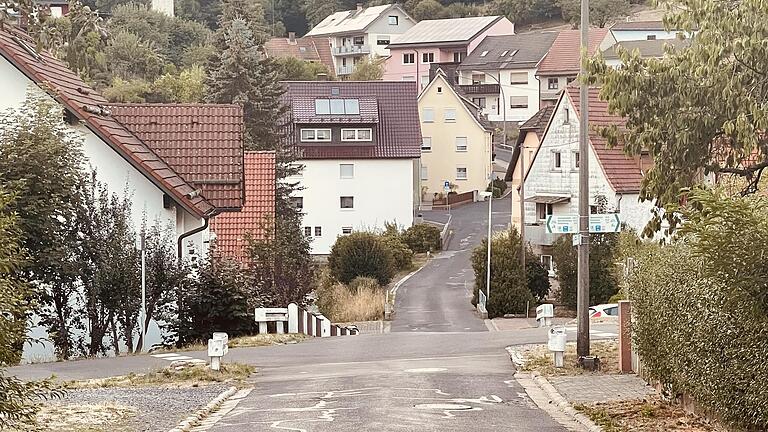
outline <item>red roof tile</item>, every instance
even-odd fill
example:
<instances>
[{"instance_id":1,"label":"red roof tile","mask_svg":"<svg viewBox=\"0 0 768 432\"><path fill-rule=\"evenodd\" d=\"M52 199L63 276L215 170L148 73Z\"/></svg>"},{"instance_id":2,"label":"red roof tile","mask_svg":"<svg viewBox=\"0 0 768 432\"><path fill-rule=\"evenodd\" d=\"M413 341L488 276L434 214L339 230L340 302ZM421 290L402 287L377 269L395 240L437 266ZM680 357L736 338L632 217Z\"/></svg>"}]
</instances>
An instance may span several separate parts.
<instances>
[{"instance_id":1,"label":"red roof tile","mask_svg":"<svg viewBox=\"0 0 768 432\"><path fill-rule=\"evenodd\" d=\"M244 259L244 249L247 245L246 234L250 233L254 238L263 238L262 224L267 216L274 215L275 209L276 178L275 169L275 153L270 151L247 151L245 155L245 189L246 201L241 211L237 212L222 213L213 218L210 225L211 229L216 235L216 249L218 253L239 259Z\"/></svg>"},{"instance_id":2,"label":"red roof tile","mask_svg":"<svg viewBox=\"0 0 768 432\"><path fill-rule=\"evenodd\" d=\"M240 105L194 104L167 105L163 104L114 104L108 106L113 116L146 144L188 182L201 190L204 197L219 209L238 209L242 207L244 191L243 180L243 111Z\"/></svg>"},{"instance_id":3,"label":"red roof tile","mask_svg":"<svg viewBox=\"0 0 768 432\"><path fill-rule=\"evenodd\" d=\"M302 146L296 129L303 124L335 126L345 123L337 120L318 121L324 116L317 116L313 119L303 115L290 123L288 137L296 146L298 159L409 158L420 158L421 134L417 101L417 84L414 82L360 81L333 82L311 81L313 82L284 82L286 90L283 96L284 102L290 107L290 111L305 111L306 100L320 98L359 98L361 114L365 114L369 108L369 101L375 101L376 105L378 124L371 118L370 126L375 130L375 146L364 143L352 143L332 142L325 145L318 143ZM356 123L362 125L361 116L348 116L352 119L357 119Z\"/></svg>"},{"instance_id":4,"label":"red roof tile","mask_svg":"<svg viewBox=\"0 0 768 432\"><path fill-rule=\"evenodd\" d=\"M589 122L590 126L589 137L601 168L615 192L624 193L639 192L643 176L638 158L632 158L626 155L620 143L610 149L606 140L598 134L596 128L603 126L615 125L619 127L625 127L626 120L622 117L608 113L608 102L600 99L599 94L599 88L591 87L589 91ZM579 86L569 86L566 91L575 108L575 113L579 117L579 105L580 101Z\"/></svg>"},{"instance_id":5,"label":"red roof tile","mask_svg":"<svg viewBox=\"0 0 768 432\"><path fill-rule=\"evenodd\" d=\"M34 44L28 37L7 24L0 32L0 55L64 106L78 118L83 121L84 125L99 137L158 187L169 195L191 213L201 217L214 211L215 207L200 194L195 194L195 188L178 175L168 164L143 142L112 116L105 108L108 104L107 100L86 84L72 71L67 68L62 62L46 52L36 53L33 48Z\"/></svg>"},{"instance_id":6,"label":"red roof tile","mask_svg":"<svg viewBox=\"0 0 768 432\"><path fill-rule=\"evenodd\" d=\"M538 74L543 76L548 75L573 75L578 74L580 67L580 30L564 30L560 32L544 58L541 62L538 69ZM596 53L601 43L609 33L609 29L605 28L593 28L589 30L589 40L588 53L591 55Z\"/></svg>"}]
</instances>

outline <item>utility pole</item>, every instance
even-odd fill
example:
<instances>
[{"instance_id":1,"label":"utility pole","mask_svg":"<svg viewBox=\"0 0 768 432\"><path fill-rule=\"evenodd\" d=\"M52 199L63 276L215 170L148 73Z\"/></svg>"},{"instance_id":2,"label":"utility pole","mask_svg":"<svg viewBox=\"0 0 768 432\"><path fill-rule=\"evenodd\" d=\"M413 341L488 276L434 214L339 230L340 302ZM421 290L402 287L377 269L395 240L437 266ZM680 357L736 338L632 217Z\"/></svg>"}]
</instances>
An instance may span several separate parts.
<instances>
[{"instance_id":1,"label":"utility pole","mask_svg":"<svg viewBox=\"0 0 768 432\"><path fill-rule=\"evenodd\" d=\"M524 155L525 151L524 140L520 144L520 155L519 157L521 168L520 172L521 178L519 193L520 219L520 227L519 231L521 240L521 261L522 275L527 282L526 265L526 253L525 228L525 191L524 184L526 172L525 159Z\"/></svg>"},{"instance_id":2,"label":"utility pole","mask_svg":"<svg viewBox=\"0 0 768 432\"><path fill-rule=\"evenodd\" d=\"M589 0L581 0L581 41L580 94L579 161L579 228L580 240L578 246L577 316L577 355L581 357L590 356L589 323L589 249L590 242L589 231L589 152L588 132L589 122L588 116L589 110L589 86L583 81L586 74L586 58L588 54L589 36Z\"/></svg>"}]
</instances>

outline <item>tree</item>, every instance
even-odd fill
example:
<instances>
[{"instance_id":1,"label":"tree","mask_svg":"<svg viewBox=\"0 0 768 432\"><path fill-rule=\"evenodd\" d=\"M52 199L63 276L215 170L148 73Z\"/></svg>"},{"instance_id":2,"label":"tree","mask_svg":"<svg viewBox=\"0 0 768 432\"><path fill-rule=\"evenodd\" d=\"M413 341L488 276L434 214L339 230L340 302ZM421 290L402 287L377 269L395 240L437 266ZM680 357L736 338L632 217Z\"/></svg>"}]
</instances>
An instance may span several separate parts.
<instances>
[{"instance_id":1,"label":"tree","mask_svg":"<svg viewBox=\"0 0 768 432\"><path fill-rule=\"evenodd\" d=\"M629 0L591 0L589 18L590 24L603 28L613 19L619 17L628 15L630 12L630 5ZM575 27L579 27L581 2L580 0L557 0L557 3L561 10L563 19L569 22Z\"/></svg>"},{"instance_id":2,"label":"tree","mask_svg":"<svg viewBox=\"0 0 768 432\"><path fill-rule=\"evenodd\" d=\"M676 50L668 47L662 59L642 59L636 54L619 50L624 67L617 69L609 68L598 58L589 63L590 81L600 86L600 97L607 100L611 113L626 117L626 128L605 128L600 131L612 145L623 143L626 154L637 155L647 151L655 162L645 174L641 188L641 200L652 200L659 208L655 218L646 228L643 234L648 235L661 229L662 219L666 219L674 230L679 221L675 209L685 191L701 182L702 176L711 174L721 178L731 176L744 183L742 193L749 194L759 190L762 173L768 165L768 107L765 73L768 68L768 57L762 38L754 36L768 33L768 13L763 2L756 0L741 0L730 3L684 0L671 7L665 19L666 26L689 34L694 27L698 29L689 46Z\"/></svg>"},{"instance_id":3,"label":"tree","mask_svg":"<svg viewBox=\"0 0 768 432\"><path fill-rule=\"evenodd\" d=\"M491 259L490 296L487 300L486 306L489 318L513 314L526 313L526 306L534 302L534 297L526 283L530 276L524 277L520 262L521 239L516 229L512 227L509 231L495 234L491 241ZM486 239L472 251L471 261L475 277L474 295L472 301L473 305L477 304L480 290L486 293L487 269L487 251L488 239Z\"/></svg>"},{"instance_id":4,"label":"tree","mask_svg":"<svg viewBox=\"0 0 768 432\"><path fill-rule=\"evenodd\" d=\"M146 102L147 97L152 91L152 85L142 79L135 79L128 81L118 77L112 80L111 85L103 90L102 94L108 101L118 103L142 103Z\"/></svg>"},{"instance_id":5,"label":"tree","mask_svg":"<svg viewBox=\"0 0 768 432\"><path fill-rule=\"evenodd\" d=\"M153 84L153 93L147 96L151 102L174 103L198 103L203 100L205 91L205 70L200 66L192 66L191 68L185 69L178 73L167 73L158 78Z\"/></svg>"},{"instance_id":6,"label":"tree","mask_svg":"<svg viewBox=\"0 0 768 432\"><path fill-rule=\"evenodd\" d=\"M328 16L336 12L344 10L344 4L339 0L303 0L303 4L306 17L310 27L314 27Z\"/></svg>"},{"instance_id":7,"label":"tree","mask_svg":"<svg viewBox=\"0 0 768 432\"><path fill-rule=\"evenodd\" d=\"M111 71L115 77L125 80L139 79L153 81L161 74L164 63L158 51L153 47L151 42L144 41L134 34L124 31L120 31L110 40L105 50L105 59Z\"/></svg>"},{"instance_id":8,"label":"tree","mask_svg":"<svg viewBox=\"0 0 768 432\"><path fill-rule=\"evenodd\" d=\"M13 188L17 197L9 204L9 210L19 215L18 223L22 245L29 256L21 275L30 285L41 303L39 312L50 332L58 357L67 358L73 354L74 347L70 331L77 318L72 309L70 301L76 291L77 269L72 261L73 249L77 236L75 225L75 212L79 199L78 188L80 183L83 158L81 151L82 139L63 124L60 106L41 93L32 92L18 109L6 111L0 118L0 177L5 187Z\"/></svg>"},{"instance_id":9,"label":"tree","mask_svg":"<svg viewBox=\"0 0 768 432\"><path fill-rule=\"evenodd\" d=\"M218 21L219 27L214 36L214 43L221 51L224 39L224 35L228 30L228 26L238 19L243 20L251 33L251 37L255 45L261 46L271 37L271 27L265 22L264 8L260 2L248 0L221 0L221 13Z\"/></svg>"},{"instance_id":10,"label":"tree","mask_svg":"<svg viewBox=\"0 0 768 432\"><path fill-rule=\"evenodd\" d=\"M531 23L543 21L560 15L560 9L555 0L495 0L489 7L494 13L505 16L511 21L517 23Z\"/></svg>"},{"instance_id":11,"label":"tree","mask_svg":"<svg viewBox=\"0 0 768 432\"><path fill-rule=\"evenodd\" d=\"M436 0L420 0L413 8L411 12L412 17L418 21L426 19L434 19L440 17L444 11L444 7Z\"/></svg>"},{"instance_id":12,"label":"tree","mask_svg":"<svg viewBox=\"0 0 768 432\"><path fill-rule=\"evenodd\" d=\"M350 80L359 81L368 81L381 80L384 73L384 59L379 57L372 59L366 56L363 60L356 64L353 71L349 77Z\"/></svg>"},{"instance_id":13,"label":"tree","mask_svg":"<svg viewBox=\"0 0 768 432\"><path fill-rule=\"evenodd\" d=\"M356 232L346 236L339 237L332 248L328 260L328 267L333 277L340 282L348 284L355 278L360 276L374 278L383 286L389 282L395 273L395 265L392 253L379 237L374 234L365 232Z\"/></svg>"},{"instance_id":14,"label":"tree","mask_svg":"<svg viewBox=\"0 0 768 432\"><path fill-rule=\"evenodd\" d=\"M292 57L281 57L273 60L278 70L278 81L307 81L318 80L321 75L326 78L332 78L333 76L326 66L322 63L308 62Z\"/></svg>"},{"instance_id":15,"label":"tree","mask_svg":"<svg viewBox=\"0 0 768 432\"><path fill-rule=\"evenodd\" d=\"M618 252L619 234L611 233L609 234L591 234L589 268L590 287L589 291L589 304L594 305L606 302L619 291L618 280L614 266ZM577 307L577 251L572 245L572 235L561 235L553 245L553 258L556 268L556 273L560 286L558 297L559 302L572 309Z\"/></svg>"}]
</instances>

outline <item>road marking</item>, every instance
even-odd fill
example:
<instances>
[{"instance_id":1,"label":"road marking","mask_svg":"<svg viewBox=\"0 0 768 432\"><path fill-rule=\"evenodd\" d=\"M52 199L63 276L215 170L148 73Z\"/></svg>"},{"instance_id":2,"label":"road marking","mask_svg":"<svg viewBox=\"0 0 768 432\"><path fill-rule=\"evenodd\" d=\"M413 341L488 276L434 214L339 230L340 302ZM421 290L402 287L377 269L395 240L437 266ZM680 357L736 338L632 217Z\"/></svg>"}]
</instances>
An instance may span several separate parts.
<instances>
[{"instance_id":1,"label":"road marking","mask_svg":"<svg viewBox=\"0 0 768 432\"><path fill-rule=\"evenodd\" d=\"M207 363L207 361L176 353L165 353L163 354L150 354L151 357L153 357L172 362L177 361L181 361L189 363L198 364L202 364Z\"/></svg>"},{"instance_id":2,"label":"road marking","mask_svg":"<svg viewBox=\"0 0 768 432\"><path fill-rule=\"evenodd\" d=\"M405 372L412 373L428 373L443 372L448 370L445 368L416 368L414 369L406 369Z\"/></svg>"}]
</instances>

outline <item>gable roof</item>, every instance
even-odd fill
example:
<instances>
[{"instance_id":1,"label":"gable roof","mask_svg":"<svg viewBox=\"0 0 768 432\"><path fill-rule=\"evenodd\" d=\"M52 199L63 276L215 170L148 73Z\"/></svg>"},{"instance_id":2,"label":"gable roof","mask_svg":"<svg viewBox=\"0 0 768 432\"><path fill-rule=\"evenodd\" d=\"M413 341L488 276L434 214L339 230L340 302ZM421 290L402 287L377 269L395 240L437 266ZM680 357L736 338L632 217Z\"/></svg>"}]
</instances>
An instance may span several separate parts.
<instances>
[{"instance_id":1,"label":"gable roof","mask_svg":"<svg viewBox=\"0 0 768 432\"><path fill-rule=\"evenodd\" d=\"M295 145L298 159L336 159L413 158L420 157L421 135L417 98L417 82L377 81L348 81L334 82L312 81L293 81L283 83L286 90L282 97L284 103L290 107L287 114L291 116L287 138ZM340 141L302 145L297 136L297 125L305 124L337 126L343 124L375 125L375 145L365 145ZM326 99L352 98L360 100L360 115L353 115L342 118L314 114L314 100L319 98Z\"/></svg>"},{"instance_id":2,"label":"gable roof","mask_svg":"<svg viewBox=\"0 0 768 432\"><path fill-rule=\"evenodd\" d=\"M289 38L279 37L281 38L272 38L263 45L267 56L274 58L292 57L301 60L311 62L318 62L324 64L333 75L335 67L334 66L332 53L330 44L330 40L326 37L319 37L315 38L311 37L296 38L293 43Z\"/></svg>"},{"instance_id":3,"label":"gable roof","mask_svg":"<svg viewBox=\"0 0 768 432\"><path fill-rule=\"evenodd\" d=\"M310 30L305 36L318 36L359 32L363 32L383 14L388 12L393 9L397 9L408 17L408 14L397 4L386 4L388 5L373 6L365 8L337 12L330 15L324 19Z\"/></svg>"},{"instance_id":4,"label":"gable roof","mask_svg":"<svg viewBox=\"0 0 768 432\"><path fill-rule=\"evenodd\" d=\"M437 82L439 78L444 85L462 104L467 112L475 121L475 123L486 131L492 131L496 129L493 126L482 113L480 107L464 96L459 86L450 83L445 72L442 69L438 68L435 72L433 77L427 86L423 89L418 98L419 101Z\"/></svg>"},{"instance_id":5,"label":"gable roof","mask_svg":"<svg viewBox=\"0 0 768 432\"><path fill-rule=\"evenodd\" d=\"M395 39L389 46L396 47L419 44L434 44L467 43L473 39L478 35L490 27L505 18L501 16L483 16L481 17L475 17L448 19L424 20L420 21L413 27Z\"/></svg>"},{"instance_id":6,"label":"gable roof","mask_svg":"<svg viewBox=\"0 0 768 432\"><path fill-rule=\"evenodd\" d=\"M109 104L107 100L86 84L60 61L47 52L38 53L33 49L34 43L25 35L7 24L0 32L0 55L4 58L74 115L89 129L153 183L193 215L200 217L212 214L217 209L141 140L113 117L105 107Z\"/></svg>"},{"instance_id":7,"label":"gable roof","mask_svg":"<svg viewBox=\"0 0 768 432\"><path fill-rule=\"evenodd\" d=\"M692 43L690 39L658 39L654 40L624 41L615 44L603 52L603 57L607 60L618 60L617 48L621 47L631 52L638 50L642 58L660 58L664 56L666 46L670 46L676 49L688 47Z\"/></svg>"},{"instance_id":8,"label":"gable roof","mask_svg":"<svg viewBox=\"0 0 768 432\"><path fill-rule=\"evenodd\" d=\"M622 117L608 113L608 102L599 98L599 88L589 87L589 140L596 155L600 166L612 188L618 193L630 193L639 192L643 176L638 160L630 157L625 154L620 143L609 149L607 140L599 135L595 128L614 125L622 129L626 124L626 120ZM559 104L564 102L566 95L574 107L574 113L579 117L580 92L578 86L569 86L562 95Z\"/></svg>"},{"instance_id":9,"label":"gable roof","mask_svg":"<svg viewBox=\"0 0 768 432\"><path fill-rule=\"evenodd\" d=\"M498 36L487 36L459 65L460 70L476 69L487 70L529 68L535 67L547 53L559 33L552 31ZM481 55L486 52L485 56Z\"/></svg>"},{"instance_id":10,"label":"gable roof","mask_svg":"<svg viewBox=\"0 0 768 432\"><path fill-rule=\"evenodd\" d=\"M538 75L575 75L579 73L580 65L580 30L563 30L558 35L548 52L540 64L538 70ZM595 54L603 41L609 33L609 29L605 28L589 28L588 54L591 55Z\"/></svg>"},{"instance_id":11,"label":"gable roof","mask_svg":"<svg viewBox=\"0 0 768 432\"><path fill-rule=\"evenodd\" d=\"M240 105L208 104L111 104L108 108L116 119L139 138L186 180L196 188L201 190L204 197L220 210L241 208L243 204L243 111Z\"/></svg>"},{"instance_id":12,"label":"gable roof","mask_svg":"<svg viewBox=\"0 0 768 432\"><path fill-rule=\"evenodd\" d=\"M611 30L616 30L620 31L625 30L629 31L638 30L658 30L665 31L665 27L662 20L653 20L649 21L620 21L614 24L611 28Z\"/></svg>"},{"instance_id":13,"label":"gable roof","mask_svg":"<svg viewBox=\"0 0 768 432\"><path fill-rule=\"evenodd\" d=\"M505 177L505 181L512 181L514 172L521 149L521 145L525 140L527 133L531 132L536 133L540 141L544 134L551 120L555 110L556 105L550 105L541 109L519 127L519 132L513 152Z\"/></svg>"},{"instance_id":14,"label":"gable roof","mask_svg":"<svg viewBox=\"0 0 768 432\"><path fill-rule=\"evenodd\" d=\"M245 203L241 210L237 212L222 213L211 219L210 228L216 235L215 251L220 254L242 260L244 256L244 249L247 245L246 234L250 234L257 239L264 239L263 224L268 216L274 216L275 212L276 174L275 155L274 151L247 151L244 156L245 176Z\"/></svg>"}]
</instances>

